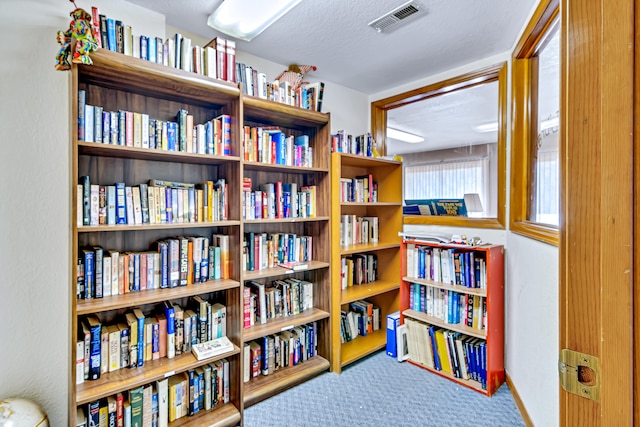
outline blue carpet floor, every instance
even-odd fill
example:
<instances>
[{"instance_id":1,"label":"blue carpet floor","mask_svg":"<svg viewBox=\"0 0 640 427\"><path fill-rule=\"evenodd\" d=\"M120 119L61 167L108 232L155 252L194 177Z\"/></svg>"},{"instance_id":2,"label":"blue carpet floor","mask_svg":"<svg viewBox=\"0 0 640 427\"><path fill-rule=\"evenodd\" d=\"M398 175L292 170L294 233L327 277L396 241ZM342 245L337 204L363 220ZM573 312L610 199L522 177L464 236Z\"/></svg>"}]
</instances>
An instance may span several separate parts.
<instances>
[{"instance_id":1,"label":"blue carpet floor","mask_svg":"<svg viewBox=\"0 0 640 427\"><path fill-rule=\"evenodd\" d=\"M490 398L408 363L400 363L380 351L345 368L341 375L327 372L313 379L245 409L244 414L244 426L249 427L278 426L412 426L445 426L456 427L485 426L508 427L525 425L506 383Z\"/></svg>"}]
</instances>

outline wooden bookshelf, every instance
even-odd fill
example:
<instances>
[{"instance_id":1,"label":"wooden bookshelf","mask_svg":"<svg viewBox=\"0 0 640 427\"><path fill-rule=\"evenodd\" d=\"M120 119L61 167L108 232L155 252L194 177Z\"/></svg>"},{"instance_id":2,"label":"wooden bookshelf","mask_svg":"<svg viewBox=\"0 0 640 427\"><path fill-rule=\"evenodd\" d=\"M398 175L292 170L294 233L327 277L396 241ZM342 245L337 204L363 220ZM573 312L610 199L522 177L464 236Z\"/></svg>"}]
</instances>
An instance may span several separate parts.
<instances>
[{"instance_id":1,"label":"wooden bookshelf","mask_svg":"<svg viewBox=\"0 0 640 427\"><path fill-rule=\"evenodd\" d=\"M331 312L332 334L331 344L332 348L331 369L339 374L343 367L386 346L386 315L399 310L400 240L398 233L402 231L402 164L395 161L334 152L331 159L332 163L332 240L334 244L332 248L332 303ZM341 311L349 311L349 304L359 300L365 300L380 308L380 329L364 336L358 336L351 341L341 343ZM379 219L379 240L375 243L341 245L340 227L342 215L354 215L358 217L373 216ZM350 286L342 290L342 273L341 268L343 258L360 254L375 254L377 258L377 278L373 282ZM364 202L350 202L341 200L341 179L369 175L370 173L377 184L377 200L368 200Z\"/></svg>"},{"instance_id":2,"label":"wooden bookshelf","mask_svg":"<svg viewBox=\"0 0 640 427\"><path fill-rule=\"evenodd\" d=\"M457 350L449 357L455 357L459 364L465 365L458 375L436 367L435 363L426 364L419 360L409 360L414 364L488 396L492 396L505 381L504 360L504 249L501 245L465 246L429 242L417 237L404 237L401 248L402 264L400 291L401 325L409 318L424 323L433 331L439 330L452 333L454 338L460 340L464 349L461 355ZM484 368L479 379L465 378L461 373L474 370L466 345L471 342L481 343L486 351L483 362L482 351L477 360ZM420 264L425 265L436 263L435 271L447 269L448 273L433 277L425 270L424 279L420 273ZM486 306L486 315L469 310L469 301L483 301ZM465 254L470 268L468 279L464 279L464 259ZM430 339L424 343L417 338L420 346L428 345L433 355L434 345ZM416 250L424 250L424 261L417 259ZM440 348L436 351L440 357L447 354ZM449 304L445 307L443 300L445 293ZM470 313L470 322L463 316ZM475 324L476 315L480 320ZM486 326L482 320L483 316L486 320Z\"/></svg>"},{"instance_id":3,"label":"wooden bookshelf","mask_svg":"<svg viewBox=\"0 0 640 427\"><path fill-rule=\"evenodd\" d=\"M245 346L252 342L263 343L264 338L297 327L309 324L315 325L317 333L317 352L315 356L297 365L280 369L265 376L261 373L243 385L244 406L248 406L319 374L329 368L330 349L331 271L331 211L330 156L330 115L302 109L253 97L242 95L243 117L243 126L254 128L269 126L276 126L286 135L298 136L307 135L313 151L313 163L308 167L297 167L288 165L263 163L246 158L242 160L243 178L251 179L252 191L258 190L262 184L279 182L296 184L299 192L303 186L316 186L316 209L314 217L257 218L253 219L242 219L241 231L243 236L251 237L249 233L268 233L293 234L312 237L312 254L306 268L296 271L276 266L250 271L248 264L241 274L242 291L244 296L251 280L268 286L275 280L291 278L307 281L313 283L313 307L292 316L272 318L262 325L256 322L242 330L242 341ZM251 367L244 365L245 370Z\"/></svg>"},{"instance_id":4,"label":"wooden bookshelf","mask_svg":"<svg viewBox=\"0 0 640 427\"><path fill-rule=\"evenodd\" d=\"M229 363L229 402L210 411L200 411L196 417L183 417L170 425L238 425L242 419L241 292L240 253L241 221L240 206L241 184L240 133L241 119L240 92L238 86L105 50L100 49L92 54L93 66L73 65L71 73L71 89L72 169L70 186L72 197L72 250L70 283L76 287L76 262L80 248L98 245L110 250L139 252L149 250L154 241L176 236L205 236L211 238L211 234L226 234L230 241L229 261L231 266L229 278L168 289L155 289L77 301L73 291L72 311L69 414L75 414L77 407L141 386L202 366L216 359L225 358ZM212 359L198 360L188 352L169 359L146 360L144 365L133 369L125 368L102 374L99 379L76 384L76 346L78 326L86 315L97 315L104 326L121 322L125 312L138 307L147 318L158 312L164 301L178 302L185 309L190 307L191 298L198 295L211 302L220 302L226 306L227 335L234 344L234 350ZM76 219L77 206L76 189L80 176L89 175L92 184L111 185L117 181L133 186L155 179L194 183L224 178L227 184L228 221L154 224L78 226ZM174 121L179 109L185 109L194 117L194 124L203 123L224 113L232 116L230 155L209 155L80 141L77 134L79 90L85 91L87 104L99 106L106 111L128 111L147 114L151 120Z\"/></svg>"},{"instance_id":5,"label":"wooden bookshelf","mask_svg":"<svg viewBox=\"0 0 640 427\"><path fill-rule=\"evenodd\" d=\"M244 407L329 370L331 355L331 226L332 222L331 201L330 115L242 95L239 86L100 49L92 54L93 66L73 65L71 73L72 178L70 184L72 195L72 231L71 286L76 287L76 265L81 248L99 245L105 249L126 252L148 251L155 241L177 236L194 236L229 235L230 278L165 289L145 290L100 298L72 300L71 367L69 415L89 403L193 369L222 358L229 361L230 402L172 422L170 426L210 425L214 426L241 425ZM106 325L121 322L125 312L138 308L147 316L157 312L164 301L178 303L184 309L190 308L193 296L202 296L210 302L221 302L226 306L227 336L234 344L234 350L213 359L199 361L189 353L145 362L143 367L121 369L101 375L100 379L76 384L76 344L78 327L86 316L95 315ZM228 219L223 221L78 226L76 192L80 177L89 175L92 184L109 185L119 181L131 187L155 179L193 183L225 178L228 188ZM147 114L152 120L175 121L178 109L186 109L198 124L223 114L232 116L230 155L211 155L88 142L78 139L78 90L85 90L87 104L101 106L106 111L128 111ZM317 354L300 364L243 383L244 344L287 329L313 323L317 332ZM247 280L265 282L292 277L313 283L314 307L294 316L272 319L267 323L244 328L244 291ZM316 216L272 219L247 219L243 217L243 180L249 176L256 185L269 182L295 183L316 188ZM294 271L280 267L246 272L243 266L243 238L248 232L267 233L286 233L309 236L313 238L313 255L304 269ZM313 163L309 168L251 162L245 159L242 142L244 126L278 126L288 135L308 135L313 149Z\"/></svg>"}]
</instances>

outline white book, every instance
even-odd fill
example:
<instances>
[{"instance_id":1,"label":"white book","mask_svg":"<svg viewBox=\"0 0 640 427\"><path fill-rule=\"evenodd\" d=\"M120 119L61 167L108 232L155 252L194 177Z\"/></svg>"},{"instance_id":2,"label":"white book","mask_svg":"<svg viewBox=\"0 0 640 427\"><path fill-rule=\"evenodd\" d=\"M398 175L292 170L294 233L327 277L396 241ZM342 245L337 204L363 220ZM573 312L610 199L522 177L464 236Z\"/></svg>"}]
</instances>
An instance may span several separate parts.
<instances>
[{"instance_id":1,"label":"white book","mask_svg":"<svg viewBox=\"0 0 640 427\"><path fill-rule=\"evenodd\" d=\"M118 295L119 293L119 251L107 251L111 259L111 290L110 292L112 296ZM103 293L106 291L103 289Z\"/></svg>"},{"instance_id":2,"label":"white book","mask_svg":"<svg viewBox=\"0 0 640 427\"><path fill-rule=\"evenodd\" d=\"M181 48L180 68L186 71L192 72L192 54L191 39L187 37L182 37Z\"/></svg>"},{"instance_id":3,"label":"white book","mask_svg":"<svg viewBox=\"0 0 640 427\"><path fill-rule=\"evenodd\" d=\"M103 297L112 296L112 258L109 256L104 256L103 259L103 275L102 273L103 285L102 287L103 291Z\"/></svg>"},{"instance_id":4,"label":"white book","mask_svg":"<svg viewBox=\"0 0 640 427\"><path fill-rule=\"evenodd\" d=\"M265 73L258 73L257 76L257 95L258 97L263 99L267 99L267 78Z\"/></svg>"},{"instance_id":5,"label":"white book","mask_svg":"<svg viewBox=\"0 0 640 427\"><path fill-rule=\"evenodd\" d=\"M83 225L83 188L82 184L78 184L77 186L76 201L76 226L78 227L82 227Z\"/></svg>"},{"instance_id":6,"label":"white book","mask_svg":"<svg viewBox=\"0 0 640 427\"><path fill-rule=\"evenodd\" d=\"M129 56L133 56L133 37L132 28L129 24L124 27L124 33L123 48L124 54Z\"/></svg>"},{"instance_id":7,"label":"white book","mask_svg":"<svg viewBox=\"0 0 640 427\"><path fill-rule=\"evenodd\" d=\"M168 427L168 378L164 378L164 379L156 381L156 385L158 396L158 427Z\"/></svg>"},{"instance_id":8,"label":"white book","mask_svg":"<svg viewBox=\"0 0 640 427\"><path fill-rule=\"evenodd\" d=\"M141 116L142 133L141 136L141 144L142 148L149 148L149 115L145 113L142 113Z\"/></svg>"},{"instance_id":9,"label":"white book","mask_svg":"<svg viewBox=\"0 0 640 427\"><path fill-rule=\"evenodd\" d=\"M142 218L141 197L139 185L134 187L132 187L132 199L133 203L134 221L135 224L142 224Z\"/></svg>"},{"instance_id":10,"label":"white book","mask_svg":"<svg viewBox=\"0 0 640 427\"><path fill-rule=\"evenodd\" d=\"M99 225L99 185L91 184L90 187L90 225Z\"/></svg>"},{"instance_id":11,"label":"white book","mask_svg":"<svg viewBox=\"0 0 640 427\"><path fill-rule=\"evenodd\" d=\"M125 190L126 207L127 219L127 224L131 225L135 224L134 214L133 199L132 187L126 185Z\"/></svg>"},{"instance_id":12,"label":"white book","mask_svg":"<svg viewBox=\"0 0 640 427\"><path fill-rule=\"evenodd\" d=\"M217 78L217 70L216 53L215 49L209 46L204 48L204 53L203 51L204 59L203 63L204 67L204 74L211 78Z\"/></svg>"},{"instance_id":13,"label":"white book","mask_svg":"<svg viewBox=\"0 0 640 427\"><path fill-rule=\"evenodd\" d=\"M176 52L175 47L175 41L173 38L169 38L164 42L167 47L166 64L164 65L171 67L176 67L175 64L175 56Z\"/></svg>"},{"instance_id":14,"label":"white book","mask_svg":"<svg viewBox=\"0 0 640 427\"><path fill-rule=\"evenodd\" d=\"M107 212L107 225L116 225L116 189L114 185L111 185L106 188Z\"/></svg>"},{"instance_id":15,"label":"white book","mask_svg":"<svg viewBox=\"0 0 640 427\"><path fill-rule=\"evenodd\" d=\"M107 326L109 337L109 347L108 354L109 372L113 372L120 369L121 353L121 332L118 326L114 325Z\"/></svg>"},{"instance_id":16,"label":"white book","mask_svg":"<svg viewBox=\"0 0 640 427\"><path fill-rule=\"evenodd\" d=\"M84 368L85 362L84 364L85 357L84 340L78 340L76 344L76 384L80 384L84 382Z\"/></svg>"},{"instance_id":17,"label":"white book","mask_svg":"<svg viewBox=\"0 0 640 427\"><path fill-rule=\"evenodd\" d=\"M84 142L95 142L94 137L94 122L95 116L94 106L85 104L85 131L84 136L85 134Z\"/></svg>"},{"instance_id":18,"label":"white book","mask_svg":"<svg viewBox=\"0 0 640 427\"><path fill-rule=\"evenodd\" d=\"M249 382L251 375L251 367L250 348L249 343L245 343L243 353L244 358L243 369L243 382Z\"/></svg>"},{"instance_id":19,"label":"white book","mask_svg":"<svg viewBox=\"0 0 640 427\"><path fill-rule=\"evenodd\" d=\"M194 344L191 350L198 360L201 360L219 355L229 351L232 351L234 347L232 343L226 336L223 336L206 342Z\"/></svg>"}]
</instances>

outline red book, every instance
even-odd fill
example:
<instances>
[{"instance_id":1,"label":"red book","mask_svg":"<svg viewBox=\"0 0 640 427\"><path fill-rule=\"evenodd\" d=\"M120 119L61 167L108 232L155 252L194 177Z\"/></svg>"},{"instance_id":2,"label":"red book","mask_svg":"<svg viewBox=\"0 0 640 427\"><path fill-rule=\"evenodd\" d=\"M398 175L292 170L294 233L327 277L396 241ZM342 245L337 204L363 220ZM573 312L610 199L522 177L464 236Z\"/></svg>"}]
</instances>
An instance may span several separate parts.
<instances>
[{"instance_id":1,"label":"red book","mask_svg":"<svg viewBox=\"0 0 640 427\"><path fill-rule=\"evenodd\" d=\"M227 80L227 73L226 60L227 56L226 49L226 40L220 37L216 37L212 40L211 44L216 50L217 78L223 80Z\"/></svg>"},{"instance_id":2,"label":"red book","mask_svg":"<svg viewBox=\"0 0 640 427\"><path fill-rule=\"evenodd\" d=\"M145 253L141 253L140 256L140 290L146 290L147 288L147 257Z\"/></svg>"},{"instance_id":3,"label":"red book","mask_svg":"<svg viewBox=\"0 0 640 427\"><path fill-rule=\"evenodd\" d=\"M167 356L167 319L165 313L160 313L156 315L159 326L159 357L162 358Z\"/></svg>"},{"instance_id":4,"label":"red book","mask_svg":"<svg viewBox=\"0 0 640 427\"><path fill-rule=\"evenodd\" d=\"M249 328L251 325L251 295L250 288L246 285L243 289L243 322L244 328Z\"/></svg>"},{"instance_id":5,"label":"red book","mask_svg":"<svg viewBox=\"0 0 640 427\"><path fill-rule=\"evenodd\" d=\"M126 146L133 147L134 143L134 125L133 112L129 111L125 111L125 135Z\"/></svg>"},{"instance_id":6,"label":"red book","mask_svg":"<svg viewBox=\"0 0 640 427\"><path fill-rule=\"evenodd\" d=\"M101 35L100 27L99 8L94 6L93 5L91 14L92 16L92 34L99 48L103 47Z\"/></svg>"},{"instance_id":7,"label":"red book","mask_svg":"<svg viewBox=\"0 0 640 427\"><path fill-rule=\"evenodd\" d=\"M275 189L276 211L276 218L284 218L284 204L282 186L282 182L279 181L275 183Z\"/></svg>"},{"instance_id":8,"label":"red book","mask_svg":"<svg viewBox=\"0 0 640 427\"><path fill-rule=\"evenodd\" d=\"M236 58L235 60L236 54L236 46L235 41L230 40L226 40L226 80L233 83L236 83Z\"/></svg>"},{"instance_id":9,"label":"red book","mask_svg":"<svg viewBox=\"0 0 640 427\"><path fill-rule=\"evenodd\" d=\"M124 397L122 393L117 393L116 402L116 426L119 427L124 427Z\"/></svg>"}]
</instances>

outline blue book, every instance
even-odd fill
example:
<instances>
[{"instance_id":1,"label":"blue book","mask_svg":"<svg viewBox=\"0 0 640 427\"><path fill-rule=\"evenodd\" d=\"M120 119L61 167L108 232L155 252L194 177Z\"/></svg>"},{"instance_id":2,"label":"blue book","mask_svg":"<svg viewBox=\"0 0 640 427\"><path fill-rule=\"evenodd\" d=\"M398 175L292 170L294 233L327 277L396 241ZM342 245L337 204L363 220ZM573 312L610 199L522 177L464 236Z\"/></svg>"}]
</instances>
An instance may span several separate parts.
<instances>
[{"instance_id":1,"label":"blue book","mask_svg":"<svg viewBox=\"0 0 640 427\"><path fill-rule=\"evenodd\" d=\"M85 292L84 299L93 299L93 289L95 288L94 263L94 252L90 249L83 249L84 278L85 288Z\"/></svg>"},{"instance_id":2,"label":"blue book","mask_svg":"<svg viewBox=\"0 0 640 427\"><path fill-rule=\"evenodd\" d=\"M106 220L107 225L116 225L116 189L115 185L111 185L106 187L106 192L107 214L107 222Z\"/></svg>"},{"instance_id":3,"label":"blue book","mask_svg":"<svg viewBox=\"0 0 640 427\"><path fill-rule=\"evenodd\" d=\"M136 291L134 292L140 291L140 253L136 253L133 255L134 261L134 274L133 287L132 291Z\"/></svg>"},{"instance_id":4,"label":"blue book","mask_svg":"<svg viewBox=\"0 0 640 427\"><path fill-rule=\"evenodd\" d=\"M108 50L112 51L117 52L117 48L116 29L115 20L111 18L107 18L107 28L108 38L107 36L108 42Z\"/></svg>"},{"instance_id":5,"label":"blue book","mask_svg":"<svg viewBox=\"0 0 640 427\"><path fill-rule=\"evenodd\" d=\"M102 111L102 142L105 144L111 144L111 113L108 111Z\"/></svg>"},{"instance_id":6,"label":"blue book","mask_svg":"<svg viewBox=\"0 0 640 427\"><path fill-rule=\"evenodd\" d=\"M94 426L100 426L100 400L88 403L87 412L87 425Z\"/></svg>"},{"instance_id":7,"label":"blue book","mask_svg":"<svg viewBox=\"0 0 640 427\"><path fill-rule=\"evenodd\" d=\"M86 318L87 327L90 332L90 341L89 364L89 380L96 380L100 378L101 368L101 338L102 326L97 316L91 315Z\"/></svg>"},{"instance_id":8,"label":"blue book","mask_svg":"<svg viewBox=\"0 0 640 427\"><path fill-rule=\"evenodd\" d=\"M214 143L213 126L213 122L209 121L208 120L205 124L205 133L206 149L205 153L211 155L215 154Z\"/></svg>"},{"instance_id":9,"label":"blue book","mask_svg":"<svg viewBox=\"0 0 640 427\"><path fill-rule=\"evenodd\" d=\"M158 427L159 411L160 410L159 405L159 398L157 390L156 392L152 394L152 419L151 426L154 427Z\"/></svg>"},{"instance_id":10,"label":"blue book","mask_svg":"<svg viewBox=\"0 0 640 427\"><path fill-rule=\"evenodd\" d=\"M223 147L223 151L220 155L231 155L231 117L228 115L222 115L218 117L221 121L222 139L221 137Z\"/></svg>"},{"instance_id":11,"label":"blue book","mask_svg":"<svg viewBox=\"0 0 640 427\"><path fill-rule=\"evenodd\" d=\"M436 370L440 371L442 368L439 357L439 354L437 350L436 340L435 336L436 328L435 326L430 326L429 329L429 333L431 341L432 352L434 360L434 366Z\"/></svg>"},{"instance_id":12,"label":"blue book","mask_svg":"<svg viewBox=\"0 0 640 427\"><path fill-rule=\"evenodd\" d=\"M397 358L397 329L400 325L400 315L399 311L397 311L387 315L387 321L386 334L387 338L386 343L386 354L391 357Z\"/></svg>"},{"instance_id":13,"label":"blue book","mask_svg":"<svg viewBox=\"0 0 640 427\"><path fill-rule=\"evenodd\" d=\"M165 217L163 222L170 223L174 222L173 221L173 193L172 189L168 188L165 191Z\"/></svg>"},{"instance_id":14,"label":"blue book","mask_svg":"<svg viewBox=\"0 0 640 427\"><path fill-rule=\"evenodd\" d=\"M180 194L177 188L171 188L171 196L172 218L172 222L176 222L176 219L178 216L179 211L178 207L179 199Z\"/></svg>"},{"instance_id":15,"label":"blue book","mask_svg":"<svg viewBox=\"0 0 640 427\"><path fill-rule=\"evenodd\" d=\"M275 164L279 164L283 165L286 163L285 142L285 134L281 132L271 134L271 140L275 145L275 159L273 159Z\"/></svg>"},{"instance_id":16,"label":"blue book","mask_svg":"<svg viewBox=\"0 0 640 427\"><path fill-rule=\"evenodd\" d=\"M156 46L156 39L153 37L151 37L147 39L148 59L150 62L157 62L156 59L157 58L156 51L157 47Z\"/></svg>"},{"instance_id":17,"label":"blue book","mask_svg":"<svg viewBox=\"0 0 640 427\"><path fill-rule=\"evenodd\" d=\"M169 287L169 281L168 258L168 243L164 241L160 241L162 242L158 242L158 248L160 256L160 288L164 289Z\"/></svg>"},{"instance_id":18,"label":"blue book","mask_svg":"<svg viewBox=\"0 0 640 427\"><path fill-rule=\"evenodd\" d=\"M133 312L137 320L137 328L138 326L137 337L138 340L137 345L137 366L139 367L144 365L145 339L145 317L140 309L134 309Z\"/></svg>"},{"instance_id":19,"label":"blue book","mask_svg":"<svg viewBox=\"0 0 640 427\"><path fill-rule=\"evenodd\" d=\"M147 60L149 60L149 40L147 36L141 35L140 38L140 59Z\"/></svg>"},{"instance_id":20,"label":"blue book","mask_svg":"<svg viewBox=\"0 0 640 427\"><path fill-rule=\"evenodd\" d=\"M120 330L120 336L121 334L120 341L121 344L120 357L121 355L120 364L121 367L127 367L130 365L129 358L129 340L130 332L127 326L123 324Z\"/></svg>"},{"instance_id":21,"label":"blue book","mask_svg":"<svg viewBox=\"0 0 640 427\"><path fill-rule=\"evenodd\" d=\"M110 136L110 144L117 145L119 144L119 113L115 111L107 112L110 116L110 130L109 128Z\"/></svg>"},{"instance_id":22,"label":"blue book","mask_svg":"<svg viewBox=\"0 0 640 427\"><path fill-rule=\"evenodd\" d=\"M418 278L426 278L426 248L422 247L418 247Z\"/></svg>"},{"instance_id":23,"label":"blue book","mask_svg":"<svg viewBox=\"0 0 640 427\"><path fill-rule=\"evenodd\" d=\"M157 145L156 144L156 120L152 119L149 119L149 133L148 131L149 139L149 148L152 149L156 149Z\"/></svg>"},{"instance_id":24,"label":"blue book","mask_svg":"<svg viewBox=\"0 0 640 427\"><path fill-rule=\"evenodd\" d=\"M167 122L167 150L170 151L176 151L177 123L175 122Z\"/></svg>"},{"instance_id":25,"label":"blue book","mask_svg":"<svg viewBox=\"0 0 640 427\"><path fill-rule=\"evenodd\" d=\"M126 196L125 193L125 183L121 182L115 183L116 191L116 224L127 224Z\"/></svg>"},{"instance_id":26,"label":"blue book","mask_svg":"<svg viewBox=\"0 0 640 427\"><path fill-rule=\"evenodd\" d=\"M78 141L85 141L85 117L86 95L86 90L79 90L78 93Z\"/></svg>"},{"instance_id":27,"label":"blue book","mask_svg":"<svg viewBox=\"0 0 640 427\"><path fill-rule=\"evenodd\" d=\"M188 189L188 222L195 222L195 216L197 208L195 201L195 189ZM185 211L187 210L186 208ZM186 218L185 221L186 223Z\"/></svg>"},{"instance_id":28,"label":"blue book","mask_svg":"<svg viewBox=\"0 0 640 427\"><path fill-rule=\"evenodd\" d=\"M118 110L118 140L117 144L121 146L125 146L126 144L126 111L122 110Z\"/></svg>"}]
</instances>

